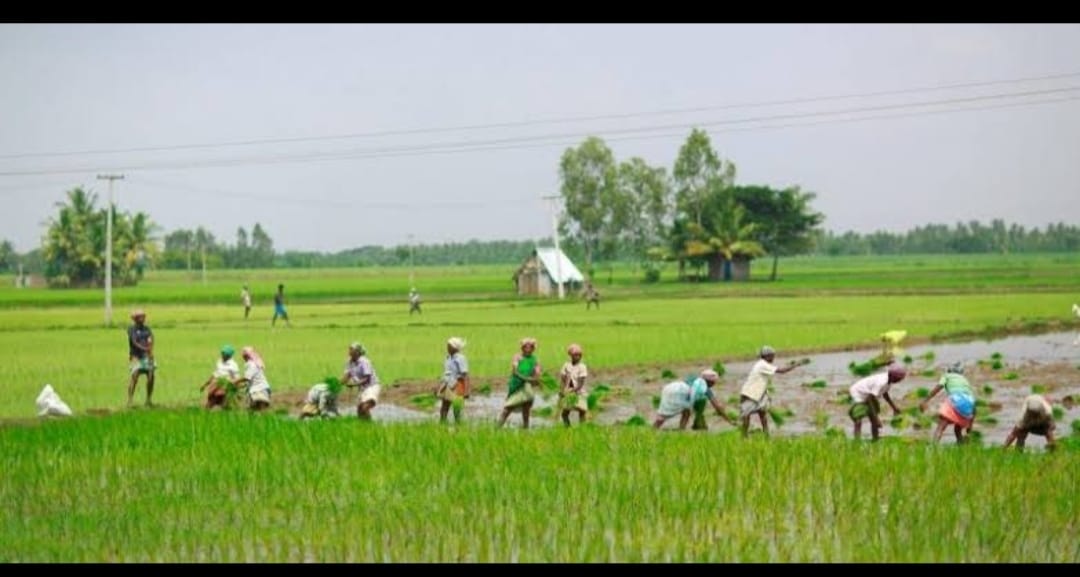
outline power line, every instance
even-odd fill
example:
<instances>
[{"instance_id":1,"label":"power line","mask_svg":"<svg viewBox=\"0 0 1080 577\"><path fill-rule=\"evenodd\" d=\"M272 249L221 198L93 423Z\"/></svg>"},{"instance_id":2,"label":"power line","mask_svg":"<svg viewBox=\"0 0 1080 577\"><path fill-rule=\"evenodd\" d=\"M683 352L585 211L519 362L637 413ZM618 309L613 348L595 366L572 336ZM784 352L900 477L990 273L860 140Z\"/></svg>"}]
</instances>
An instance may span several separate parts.
<instances>
[{"instance_id":1,"label":"power line","mask_svg":"<svg viewBox=\"0 0 1080 577\"><path fill-rule=\"evenodd\" d=\"M340 207L359 207L375 209L389 209L412 210L431 208L443 209L448 208L487 208L495 205L489 202L448 202L394 203L361 201L354 203L331 200L259 195L255 194L197 187L160 181L140 175L136 179L128 178L134 184L145 184L154 187L178 190L217 197L231 197L251 200ZM1016 102L957 109L874 115L840 119L831 119L813 122L788 123L748 127L723 129L716 132L731 133L848 123L885 119L901 118L958 112L988 110L1058 103L1080 100L1080 95L1032 102ZM657 134L615 137L607 140L614 141L653 140L667 138L684 137L685 133L681 131ZM565 144L560 143L528 144L504 148L535 148ZM532 197L508 198L509 202L527 202ZM46 185L33 185L33 189L44 188ZM467 150L443 152L471 152Z\"/></svg>"},{"instance_id":2,"label":"power line","mask_svg":"<svg viewBox=\"0 0 1080 577\"><path fill-rule=\"evenodd\" d=\"M54 152L18 153L0 155L0 160L30 158L96 155L142 152L155 152L292 143L311 142L468 131L593 121L612 120L747 108L759 108L839 100L885 96L1042 81L1080 77L1080 71L1054 75L917 87L901 89L753 102L748 102L614 114L593 115L455 126L390 130L305 137L289 137L239 140L214 143L203 143Z\"/></svg>"},{"instance_id":3,"label":"power line","mask_svg":"<svg viewBox=\"0 0 1080 577\"><path fill-rule=\"evenodd\" d=\"M387 202L359 200L351 202L326 199L317 199L255 194L217 189L213 189L160 181L140 176L131 180L135 185L142 184L162 188L178 190L215 197L228 197L259 201L271 201L277 203L288 203L346 208L358 207L367 210L385 209L414 211L422 209L473 209L489 207L491 203L468 201L424 201L415 203L397 202ZM506 202L518 202L526 198L508 198Z\"/></svg>"},{"instance_id":4,"label":"power line","mask_svg":"<svg viewBox=\"0 0 1080 577\"><path fill-rule=\"evenodd\" d=\"M319 161L379 158L554 146L566 144L566 139L581 139L586 133L563 133L523 137L511 137L498 139L441 143L327 153L327 152L298 155L263 156L190 162L148 164L113 167L109 169L126 171L179 170L197 168L214 168ZM606 140L614 141L659 138L667 138L668 134L634 137L618 136L639 133L649 133L663 130L696 128L775 121L911 108L959 104L1006 98L1026 97L1078 91L1080 87L1052 89L910 103L732 119L705 122L659 125L607 131ZM1015 107L1076 100L1070 97L1065 98L1009 103L995 106L973 107L923 111L915 113L872 116L850 119L834 119L813 123L800 123L738 129L718 130L716 132L739 132L751 130L850 122L880 118L892 118ZM105 170L99 166L68 169L48 169L0 172L0 176L20 176L62 174L77 174Z\"/></svg>"}]
</instances>

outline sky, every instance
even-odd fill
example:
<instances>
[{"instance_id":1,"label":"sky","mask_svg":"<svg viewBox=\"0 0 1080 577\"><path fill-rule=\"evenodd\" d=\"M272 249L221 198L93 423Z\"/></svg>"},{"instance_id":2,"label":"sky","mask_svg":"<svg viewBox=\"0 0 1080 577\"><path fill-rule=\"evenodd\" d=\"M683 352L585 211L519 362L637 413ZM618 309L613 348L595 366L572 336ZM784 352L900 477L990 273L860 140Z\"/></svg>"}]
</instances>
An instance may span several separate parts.
<instances>
[{"instance_id":1,"label":"sky","mask_svg":"<svg viewBox=\"0 0 1080 577\"><path fill-rule=\"evenodd\" d=\"M1000 218L1031 227L1080 219L1080 25L857 25L494 25L0 24L0 235L21 252L36 248L66 191L80 185L108 199L107 174L123 174L112 190L121 210L148 212L163 232L202 225L226 242L235 242L237 228L262 223L279 250L335 251L360 246L549 237L552 230L552 205L542 198L558 192L561 153L592 135L605 140L619 162L636 156L670 171L680 147L695 125L707 131L718 154L737 166L736 183L800 188L818 195L812 206L826 215L825 228L836 231L906 230L917 225Z\"/></svg>"}]
</instances>

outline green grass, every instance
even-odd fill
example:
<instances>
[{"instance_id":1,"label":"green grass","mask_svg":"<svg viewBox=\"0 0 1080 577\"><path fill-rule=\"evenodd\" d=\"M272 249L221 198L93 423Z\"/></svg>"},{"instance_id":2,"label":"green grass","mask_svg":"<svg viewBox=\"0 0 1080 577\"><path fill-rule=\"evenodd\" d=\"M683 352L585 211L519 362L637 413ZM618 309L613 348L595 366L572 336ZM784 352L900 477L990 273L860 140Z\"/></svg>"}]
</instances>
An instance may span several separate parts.
<instances>
[{"instance_id":1,"label":"green grass","mask_svg":"<svg viewBox=\"0 0 1080 577\"><path fill-rule=\"evenodd\" d=\"M874 445L843 440L843 430L830 427L830 437L743 441L735 431L711 435L659 434L645 426L501 431L486 427L445 428L434 425L365 426L351 419L301 422L269 416L193 411L133 413L0 429L0 446L6 459L0 497L7 504L0 513L0 562L1000 562L1076 562L1078 558L1072 527L1080 512L1073 488L1080 456L1067 442L1057 454L1019 454L974 446L922 451L916 442L888 438ZM955 507L944 507L925 495L950 495Z\"/></svg>"}]
</instances>

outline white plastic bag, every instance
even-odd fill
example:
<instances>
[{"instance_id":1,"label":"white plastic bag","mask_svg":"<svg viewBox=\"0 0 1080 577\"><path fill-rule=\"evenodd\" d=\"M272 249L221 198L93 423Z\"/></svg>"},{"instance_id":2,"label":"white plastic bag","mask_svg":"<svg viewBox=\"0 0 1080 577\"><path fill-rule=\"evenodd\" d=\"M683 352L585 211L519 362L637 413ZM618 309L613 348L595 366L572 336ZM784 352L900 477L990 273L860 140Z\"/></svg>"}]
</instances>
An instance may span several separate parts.
<instances>
[{"instance_id":1,"label":"white plastic bag","mask_svg":"<svg viewBox=\"0 0 1080 577\"><path fill-rule=\"evenodd\" d=\"M38 416L72 416L72 412L68 405L62 401L50 384L46 384L42 391L37 398L36 405L38 409Z\"/></svg>"}]
</instances>

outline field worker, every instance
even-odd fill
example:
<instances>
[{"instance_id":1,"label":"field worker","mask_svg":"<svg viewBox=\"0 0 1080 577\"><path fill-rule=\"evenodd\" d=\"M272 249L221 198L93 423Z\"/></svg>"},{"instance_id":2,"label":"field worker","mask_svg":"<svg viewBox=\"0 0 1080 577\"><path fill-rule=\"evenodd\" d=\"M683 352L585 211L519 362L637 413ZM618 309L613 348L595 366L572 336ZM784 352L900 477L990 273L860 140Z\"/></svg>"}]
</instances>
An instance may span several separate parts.
<instances>
[{"instance_id":1,"label":"field worker","mask_svg":"<svg viewBox=\"0 0 1080 577\"><path fill-rule=\"evenodd\" d=\"M366 348L359 342L353 342L349 347L342 382L345 386L358 388L357 403L357 415L360 420L371 421L371 411L377 404L381 388L376 372L370 359L366 356L367 352Z\"/></svg>"},{"instance_id":2,"label":"field worker","mask_svg":"<svg viewBox=\"0 0 1080 577\"><path fill-rule=\"evenodd\" d=\"M244 319L247 320L249 316L252 304L251 295L247 285L246 284L242 286L241 296L242 304L244 308Z\"/></svg>"},{"instance_id":3,"label":"field worker","mask_svg":"<svg viewBox=\"0 0 1080 577\"><path fill-rule=\"evenodd\" d=\"M513 357L511 365L511 374L508 386L508 395L503 408L498 425L500 427L504 426L510 414L520 410L522 414L523 428L529 429L530 413L535 397L533 387L539 385L539 379L542 373L540 364L534 353L537 345L536 339L528 337L520 341L520 353Z\"/></svg>"},{"instance_id":4,"label":"field worker","mask_svg":"<svg viewBox=\"0 0 1080 577\"><path fill-rule=\"evenodd\" d=\"M711 369L705 369L698 377L669 383L662 390L660 403L654 423L654 428L660 429L667 420L679 414L680 418L679 430L684 430L689 423L692 413L696 406L704 407L706 400L711 403L717 414L735 425L726 414L725 409L717 397L713 389L714 385L719 381L719 374Z\"/></svg>"},{"instance_id":5,"label":"field worker","mask_svg":"<svg viewBox=\"0 0 1080 577\"><path fill-rule=\"evenodd\" d=\"M272 327L276 324L277 318L282 317L285 321L287 326L291 327L291 325L286 310L284 302L284 285L279 283L278 289L274 296L274 314L272 320Z\"/></svg>"},{"instance_id":6,"label":"field worker","mask_svg":"<svg viewBox=\"0 0 1080 577\"><path fill-rule=\"evenodd\" d=\"M440 413L440 422L447 422L448 414L452 408L456 424L461 422L464 400L470 397L470 387L468 363L466 358L462 351L465 346L465 340L459 337L450 337L446 343L446 354L443 373L436 395L441 400Z\"/></svg>"},{"instance_id":7,"label":"field worker","mask_svg":"<svg viewBox=\"0 0 1080 577\"><path fill-rule=\"evenodd\" d=\"M882 424L880 418L880 399L884 399L897 415L901 412L889 395L889 391L892 385L901 381L906 377L906 371L901 365L891 365L886 371L868 376L857 381L850 387L849 392L853 402L848 414L853 422L853 437L858 440L861 436L861 429L863 417L870 420L872 440L877 442Z\"/></svg>"},{"instance_id":8,"label":"field worker","mask_svg":"<svg viewBox=\"0 0 1080 577\"><path fill-rule=\"evenodd\" d=\"M312 417L332 418L339 416L337 404L338 395L342 389L342 383L336 379L328 379L332 382L318 383L311 387L308 392L300 416L301 420Z\"/></svg>"},{"instance_id":9,"label":"field worker","mask_svg":"<svg viewBox=\"0 0 1080 577\"><path fill-rule=\"evenodd\" d=\"M589 310L594 304L598 310L600 306L600 293L590 281L586 285L584 292L584 296L587 301L587 310Z\"/></svg>"},{"instance_id":10,"label":"field worker","mask_svg":"<svg viewBox=\"0 0 1080 577\"><path fill-rule=\"evenodd\" d=\"M421 298L415 287L410 290L409 297L409 311L410 317L414 312L422 314L421 305Z\"/></svg>"},{"instance_id":11,"label":"field worker","mask_svg":"<svg viewBox=\"0 0 1080 577\"><path fill-rule=\"evenodd\" d=\"M585 387L588 374L586 364L582 362L583 348L577 344L571 344L566 351L571 360L564 363L559 373L560 381L559 403L562 419L566 427L571 426L570 417L571 411L576 411L579 416L579 424L585 423L588 411L587 393Z\"/></svg>"},{"instance_id":12,"label":"field worker","mask_svg":"<svg viewBox=\"0 0 1080 577\"><path fill-rule=\"evenodd\" d=\"M155 379L155 368L153 348L153 333L149 326L145 324L146 314L142 309L137 309L132 312L131 316L133 323L127 330L129 345L129 371L130 375L127 398L127 407L133 407L133 398L139 375L146 374L146 396L145 403L146 407L152 407L152 396Z\"/></svg>"},{"instance_id":13,"label":"field worker","mask_svg":"<svg viewBox=\"0 0 1080 577\"><path fill-rule=\"evenodd\" d=\"M240 371L237 363L233 358L235 351L231 345L227 344L220 349L220 357L213 372L204 384L200 387L200 391L205 390L209 387L205 405L207 409L225 406L227 398L227 387L238 380L240 376Z\"/></svg>"},{"instance_id":14,"label":"field worker","mask_svg":"<svg viewBox=\"0 0 1080 577\"><path fill-rule=\"evenodd\" d=\"M1080 319L1080 304L1073 303L1072 309L1074 316L1078 319ZM1073 343L1075 345L1080 345L1080 331L1078 331L1077 335Z\"/></svg>"},{"instance_id":15,"label":"field worker","mask_svg":"<svg viewBox=\"0 0 1080 577\"><path fill-rule=\"evenodd\" d=\"M1054 433L1056 427L1053 416L1052 407L1049 401L1041 395L1034 394L1026 397L1023 408L1017 422L1005 440L1004 448L1008 449L1015 440L1018 452L1023 452L1028 435L1032 434L1046 437L1046 450L1053 450L1056 445Z\"/></svg>"},{"instance_id":16,"label":"field worker","mask_svg":"<svg viewBox=\"0 0 1080 577\"><path fill-rule=\"evenodd\" d=\"M245 361L245 370L243 376L237 380L236 386L246 387L249 401L249 408L254 411L261 411L266 409L270 406L271 398L271 387L265 375L265 363L257 351L251 346L245 346L242 350L242 356Z\"/></svg>"},{"instance_id":17,"label":"field worker","mask_svg":"<svg viewBox=\"0 0 1080 577\"><path fill-rule=\"evenodd\" d=\"M785 374L797 367L810 363L809 359L803 359L799 361L793 361L787 366L779 368L774 365L775 351L771 346L766 345L759 350L759 360L752 366L740 392L740 418L743 437L748 437L751 418L754 414L758 414L764 435L768 436L768 412L771 406L771 400L768 389L771 384L771 377L775 374Z\"/></svg>"},{"instance_id":18,"label":"field worker","mask_svg":"<svg viewBox=\"0 0 1080 577\"><path fill-rule=\"evenodd\" d=\"M938 425L934 434L934 442L940 441L946 428L951 424L954 428L957 443L963 443L973 427L975 412L975 399L971 385L963 375L964 367L962 362L957 362L947 368L946 372L924 401L920 405L920 410L925 411L930 400L939 392L944 389L946 393L946 397L939 406L938 415Z\"/></svg>"}]
</instances>

